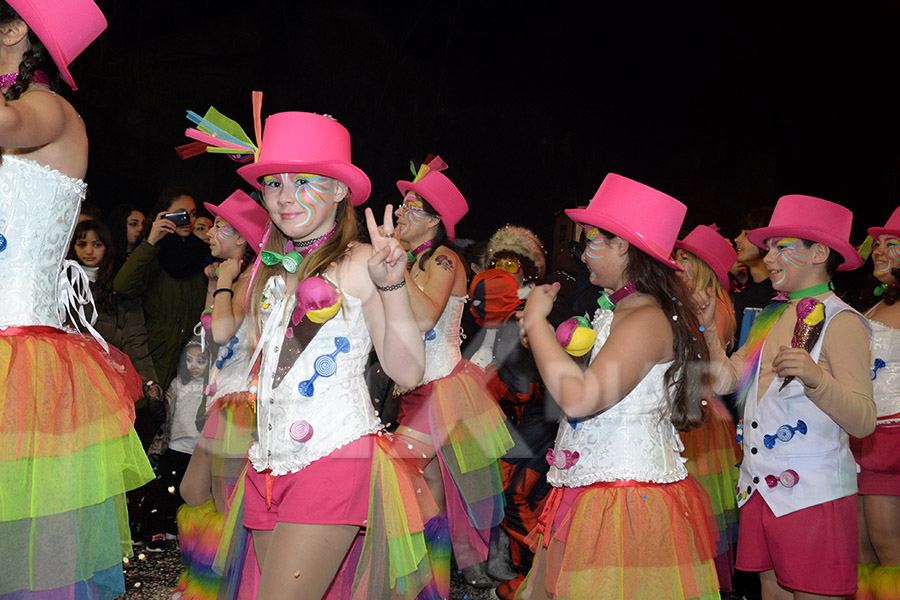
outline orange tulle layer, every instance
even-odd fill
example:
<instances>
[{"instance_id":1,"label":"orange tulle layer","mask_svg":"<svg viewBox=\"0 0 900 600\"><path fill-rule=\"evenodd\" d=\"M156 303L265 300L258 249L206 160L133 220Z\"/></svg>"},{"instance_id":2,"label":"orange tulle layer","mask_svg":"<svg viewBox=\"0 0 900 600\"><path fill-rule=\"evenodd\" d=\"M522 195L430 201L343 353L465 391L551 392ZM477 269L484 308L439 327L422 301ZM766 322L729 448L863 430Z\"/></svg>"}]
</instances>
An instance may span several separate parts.
<instances>
[{"instance_id":1,"label":"orange tulle layer","mask_svg":"<svg viewBox=\"0 0 900 600\"><path fill-rule=\"evenodd\" d=\"M69 455L89 446L126 435L134 422L134 400L141 396L142 381L125 355L111 346L107 354L91 336L67 333L50 327L21 327L0 330L0 392L3 396L0 406L0 461L11 461L26 457L47 457Z\"/></svg>"},{"instance_id":2,"label":"orange tulle layer","mask_svg":"<svg viewBox=\"0 0 900 600\"><path fill-rule=\"evenodd\" d=\"M551 597L572 600L588 598L619 599L665 598L670 599L719 599L717 572L714 563L716 534L713 528L708 497L693 476L679 482L670 484L630 482L601 483L582 488L554 488L546 503L552 508L542 516L547 528L552 522L552 531L545 531L538 541L534 565L516 597L529 597L543 586Z\"/></svg>"}]
</instances>

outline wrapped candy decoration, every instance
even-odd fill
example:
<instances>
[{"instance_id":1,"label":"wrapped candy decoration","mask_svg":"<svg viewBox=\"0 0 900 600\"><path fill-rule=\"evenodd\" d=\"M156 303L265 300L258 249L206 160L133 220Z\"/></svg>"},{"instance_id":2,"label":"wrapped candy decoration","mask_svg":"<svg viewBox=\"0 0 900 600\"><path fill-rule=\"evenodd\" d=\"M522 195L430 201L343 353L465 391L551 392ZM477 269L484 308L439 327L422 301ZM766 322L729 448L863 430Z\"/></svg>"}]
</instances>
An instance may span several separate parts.
<instances>
[{"instance_id":1,"label":"wrapped candy decoration","mask_svg":"<svg viewBox=\"0 0 900 600\"><path fill-rule=\"evenodd\" d=\"M810 297L801 299L796 306L797 321L791 343L791 348L800 348L809 351L815 344L823 328L825 316L824 305L814 298ZM787 376L780 387L779 392L795 378L792 376Z\"/></svg>"},{"instance_id":2,"label":"wrapped candy decoration","mask_svg":"<svg viewBox=\"0 0 900 600\"><path fill-rule=\"evenodd\" d=\"M568 319L560 324L556 331L556 339L566 351L569 354L576 357L580 357L586 354L593 348L596 336L595 332L585 317L579 316Z\"/></svg>"}]
</instances>

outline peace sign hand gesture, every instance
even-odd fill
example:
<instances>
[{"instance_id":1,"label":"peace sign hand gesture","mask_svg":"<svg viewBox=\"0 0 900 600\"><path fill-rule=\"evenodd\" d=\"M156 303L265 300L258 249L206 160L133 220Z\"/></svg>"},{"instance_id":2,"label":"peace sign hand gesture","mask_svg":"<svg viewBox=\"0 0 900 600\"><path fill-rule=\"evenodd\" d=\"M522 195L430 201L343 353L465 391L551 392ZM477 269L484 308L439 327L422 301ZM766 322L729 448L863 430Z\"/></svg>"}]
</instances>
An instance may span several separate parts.
<instances>
[{"instance_id":1,"label":"peace sign hand gesture","mask_svg":"<svg viewBox=\"0 0 900 600\"><path fill-rule=\"evenodd\" d=\"M393 206L388 204L385 208L383 224L379 227L370 208L366 208L365 215L372 248L372 254L368 261L368 268L371 277L376 286L382 288L397 284L404 280L407 264L407 255L398 240L394 238L393 211Z\"/></svg>"}]
</instances>

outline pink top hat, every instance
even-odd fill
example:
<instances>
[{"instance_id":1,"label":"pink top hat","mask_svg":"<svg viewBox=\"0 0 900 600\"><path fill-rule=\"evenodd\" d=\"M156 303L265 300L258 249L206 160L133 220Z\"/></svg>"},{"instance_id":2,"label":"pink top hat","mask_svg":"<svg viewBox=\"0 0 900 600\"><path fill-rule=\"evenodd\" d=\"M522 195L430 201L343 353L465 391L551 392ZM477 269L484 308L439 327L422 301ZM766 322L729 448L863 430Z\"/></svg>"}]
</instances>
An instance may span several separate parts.
<instances>
[{"instance_id":1,"label":"pink top hat","mask_svg":"<svg viewBox=\"0 0 900 600\"><path fill-rule=\"evenodd\" d=\"M107 22L103 14L92 0L8 0L8 4L13 8L42 42L59 70L60 78L74 89L78 89L67 67L78 55L106 29Z\"/></svg>"},{"instance_id":2,"label":"pink top hat","mask_svg":"<svg viewBox=\"0 0 900 600\"><path fill-rule=\"evenodd\" d=\"M786 195L779 199L774 210L768 226L750 231L747 236L748 240L756 246L765 248L767 238L796 237L824 244L841 255L845 261L836 270L846 271L858 268L864 262L849 241L853 216L850 210L838 204L819 198L802 195Z\"/></svg>"},{"instance_id":3,"label":"pink top hat","mask_svg":"<svg viewBox=\"0 0 900 600\"><path fill-rule=\"evenodd\" d=\"M883 227L873 227L868 229L868 234L875 238L885 234L900 236L900 206L894 210L891 216Z\"/></svg>"},{"instance_id":4,"label":"pink top hat","mask_svg":"<svg viewBox=\"0 0 900 600\"><path fill-rule=\"evenodd\" d=\"M371 182L363 171L351 163L351 150L350 135L347 129L330 117L306 112L282 112L270 116L266 121L257 161L239 168L237 172L254 187L261 188L259 178L265 175L281 173L307 173L327 176L341 181L349 186L354 207L361 204L370 196Z\"/></svg>"},{"instance_id":5,"label":"pink top hat","mask_svg":"<svg viewBox=\"0 0 900 600\"><path fill-rule=\"evenodd\" d=\"M397 181L397 187L404 196L411 190L426 200L441 216L448 238L451 242L455 241L455 225L468 212L468 205L462 194L449 178L438 171L448 168L446 164L439 157L435 157L427 165L423 165L413 182L403 180ZM425 171L424 175L420 174Z\"/></svg>"},{"instance_id":6,"label":"pink top hat","mask_svg":"<svg viewBox=\"0 0 900 600\"><path fill-rule=\"evenodd\" d=\"M712 227L704 225L699 225L680 241L676 241L675 247L687 250L705 262L713 271L725 289L729 289L729 271L737 259L736 252L729 242Z\"/></svg>"},{"instance_id":7,"label":"pink top hat","mask_svg":"<svg viewBox=\"0 0 900 600\"><path fill-rule=\"evenodd\" d=\"M662 263L677 270L682 270L670 256L680 228L687 210L686 206L677 200L648 186L611 172L606 176L587 209L569 209L564 212L576 223L596 226L626 240Z\"/></svg>"},{"instance_id":8,"label":"pink top hat","mask_svg":"<svg viewBox=\"0 0 900 600\"><path fill-rule=\"evenodd\" d=\"M223 219L235 228L257 254L260 252L264 235L269 224L269 214L247 194L238 189L217 206L208 202L203 204L210 213Z\"/></svg>"}]
</instances>

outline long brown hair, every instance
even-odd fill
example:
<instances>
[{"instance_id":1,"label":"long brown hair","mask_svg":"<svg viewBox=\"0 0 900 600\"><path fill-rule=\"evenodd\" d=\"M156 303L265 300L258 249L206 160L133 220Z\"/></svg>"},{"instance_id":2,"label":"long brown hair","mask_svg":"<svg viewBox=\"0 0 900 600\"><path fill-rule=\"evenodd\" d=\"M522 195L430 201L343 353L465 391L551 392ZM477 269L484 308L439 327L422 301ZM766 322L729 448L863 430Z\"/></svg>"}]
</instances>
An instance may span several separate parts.
<instances>
[{"instance_id":1,"label":"long brown hair","mask_svg":"<svg viewBox=\"0 0 900 600\"><path fill-rule=\"evenodd\" d=\"M671 422L679 431L688 431L702 425L706 417L704 400L711 392L711 379L708 368L710 354L698 320L691 308L691 292L674 269L666 266L630 243L627 253L627 264L624 270L626 280L634 284L637 291L652 296L669 319L672 330L674 359L664 376L664 394L671 412ZM600 232L609 239L613 239L614 235L607 232Z\"/></svg>"},{"instance_id":2,"label":"long brown hair","mask_svg":"<svg viewBox=\"0 0 900 600\"><path fill-rule=\"evenodd\" d=\"M301 264L297 274L300 280L323 274L332 264L340 261L358 236L358 228L351 198L348 194L339 204L336 213L336 231L328 240L305 257ZM250 337L254 341L258 340L261 330L260 310L262 294L267 281L274 275L287 273L281 265L268 266L260 261L259 267L248 293L249 305L248 312ZM270 223L268 238L264 250L282 254L289 239L276 227Z\"/></svg>"}]
</instances>

